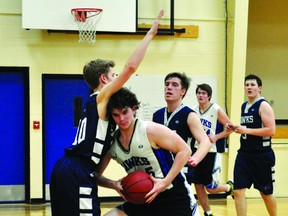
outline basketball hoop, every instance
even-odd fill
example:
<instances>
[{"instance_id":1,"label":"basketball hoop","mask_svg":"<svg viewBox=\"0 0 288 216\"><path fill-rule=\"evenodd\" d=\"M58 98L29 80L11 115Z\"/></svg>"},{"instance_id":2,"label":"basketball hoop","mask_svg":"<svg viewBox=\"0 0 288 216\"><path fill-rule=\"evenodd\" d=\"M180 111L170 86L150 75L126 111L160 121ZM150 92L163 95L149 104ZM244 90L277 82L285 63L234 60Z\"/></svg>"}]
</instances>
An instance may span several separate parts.
<instances>
[{"instance_id":1,"label":"basketball hoop","mask_svg":"<svg viewBox=\"0 0 288 216\"><path fill-rule=\"evenodd\" d=\"M92 43L96 42L96 28L97 24L100 20L102 15L103 9L95 8L74 8L70 10L74 18L74 20L77 24L79 31L79 42L85 42Z\"/></svg>"}]
</instances>

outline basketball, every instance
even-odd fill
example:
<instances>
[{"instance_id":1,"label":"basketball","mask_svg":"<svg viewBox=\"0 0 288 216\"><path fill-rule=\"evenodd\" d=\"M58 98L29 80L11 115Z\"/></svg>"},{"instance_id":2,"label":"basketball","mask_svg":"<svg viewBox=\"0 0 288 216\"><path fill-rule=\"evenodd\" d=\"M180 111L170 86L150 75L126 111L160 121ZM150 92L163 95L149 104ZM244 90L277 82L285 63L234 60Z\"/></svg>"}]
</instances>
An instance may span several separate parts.
<instances>
[{"instance_id":1,"label":"basketball","mask_svg":"<svg viewBox=\"0 0 288 216\"><path fill-rule=\"evenodd\" d=\"M145 172L141 171L137 171L129 174L124 178L123 177L122 184L123 190L122 192L128 202L130 202L134 204L144 204L145 202L145 198L144 198L148 192L152 189L154 185L153 181L149 178L149 174Z\"/></svg>"}]
</instances>

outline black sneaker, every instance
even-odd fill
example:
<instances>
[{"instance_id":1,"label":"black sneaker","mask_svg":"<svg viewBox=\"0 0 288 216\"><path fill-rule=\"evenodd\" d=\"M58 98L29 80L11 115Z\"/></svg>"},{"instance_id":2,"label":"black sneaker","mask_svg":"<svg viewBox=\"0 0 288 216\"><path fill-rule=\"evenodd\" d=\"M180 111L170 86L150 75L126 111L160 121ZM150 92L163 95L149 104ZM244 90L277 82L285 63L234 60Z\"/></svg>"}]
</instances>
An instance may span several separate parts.
<instances>
[{"instance_id":1,"label":"black sneaker","mask_svg":"<svg viewBox=\"0 0 288 216\"><path fill-rule=\"evenodd\" d=\"M227 196L231 195L234 200L234 184L233 180L228 180L226 184L230 185L230 190L227 192L226 193Z\"/></svg>"},{"instance_id":2,"label":"black sneaker","mask_svg":"<svg viewBox=\"0 0 288 216\"><path fill-rule=\"evenodd\" d=\"M208 214L205 212L204 211L204 216L214 216L213 212L212 214Z\"/></svg>"}]
</instances>

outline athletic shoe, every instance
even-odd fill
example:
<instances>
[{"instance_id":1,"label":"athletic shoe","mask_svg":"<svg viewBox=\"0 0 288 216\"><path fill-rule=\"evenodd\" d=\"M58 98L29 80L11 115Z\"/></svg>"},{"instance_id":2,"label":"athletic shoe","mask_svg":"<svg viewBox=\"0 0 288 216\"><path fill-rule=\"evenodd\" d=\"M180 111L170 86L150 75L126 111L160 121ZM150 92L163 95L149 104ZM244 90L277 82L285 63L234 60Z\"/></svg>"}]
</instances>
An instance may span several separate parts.
<instances>
[{"instance_id":1,"label":"athletic shoe","mask_svg":"<svg viewBox=\"0 0 288 216\"><path fill-rule=\"evenodd\" d=\"M204 216L214 216L213 212L212 214L208 214L205 212L204 211Z\"/></svg>"},{"instance_id":2,"label":"athletic shoe","mask_svg":"<svg viewBox=\"0 0 288 216\"><path fill-rule=\"evenodd\" d=\"M228 180L226 184L230 185L230 190L227 192L226 193L227 196L231 195L234 200L234 184L233 180Z\"/></svg>"}]
</instances>

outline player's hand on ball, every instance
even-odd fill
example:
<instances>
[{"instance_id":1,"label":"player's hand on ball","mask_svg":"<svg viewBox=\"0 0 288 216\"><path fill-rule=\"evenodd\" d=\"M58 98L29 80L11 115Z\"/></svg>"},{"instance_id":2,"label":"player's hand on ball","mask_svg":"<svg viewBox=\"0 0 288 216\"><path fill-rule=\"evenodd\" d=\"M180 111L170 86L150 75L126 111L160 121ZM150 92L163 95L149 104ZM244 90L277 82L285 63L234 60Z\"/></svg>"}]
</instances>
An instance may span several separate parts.
<instances>
[{"instance_id":1,"label":"player's hand on ball","mask_svg":"<svg viewBox=\"0 0 288 216\"><path fill-rule=\"evenodd\" d=\"M146 202L147 203L151 203L155 198L158 194L165 190L168 185L170 185L165 182L165 179L161 179L155 178L151 175L150 174L150 179L153 181L154 185L154 186L150 192L145 196Z\"/></svg>"},{"instance_id":2,"label":"player's hand on ball","mask_svg":"<svg viewBox=\"0 0 288 216\"><path fill-rule=\"evenodd\" d=\"M113 183L113 187L124 200L125 198L121 191L123 190L122 185L121 183L122 179L117 180L119 181L114 181Z\"/></svg>"},{"instance_id":3,"label":"player's hand on ball","mask_svg":"<svg viewBox=\"0 0 288 216\"><path fill-rule=\"evenodd\" d=\"M115 185L114 189L117 190L123 190L122 184L121 183L123 178L122 178L117 181L115 181Z\"/></svg>"},{"instance_id":4,"label":"player's hand on ball","mask_svg":"<svg viewBox=\"0 0 288 216\"><path fill-rule=\"evenodd\" d=\"M151 181L150 176L148 173L141 171L136 171L129 174L122 179L121 182L123 190L121 191L122 197L127 201L136 204L142 204L146 203L146 200L145 196L153 189L154 184L152 180Z\"/></svg>"}]
</instances>

